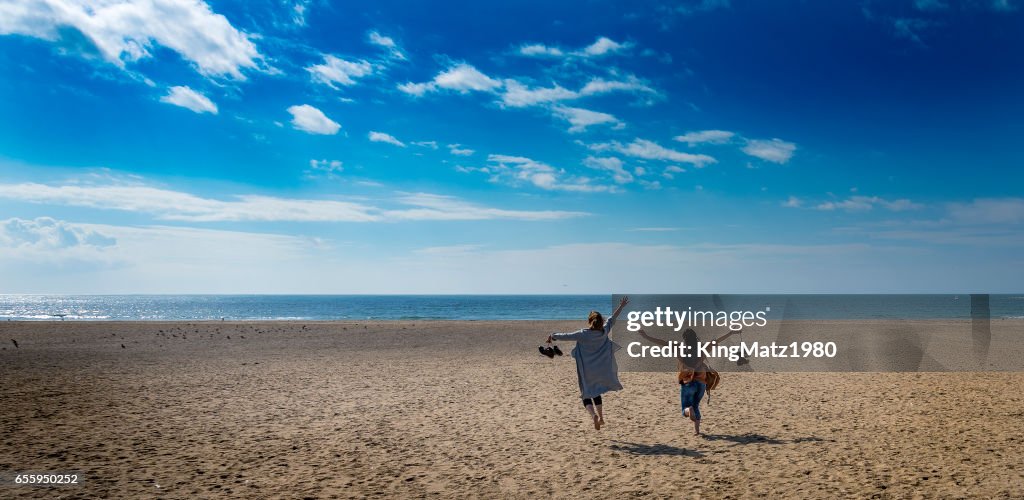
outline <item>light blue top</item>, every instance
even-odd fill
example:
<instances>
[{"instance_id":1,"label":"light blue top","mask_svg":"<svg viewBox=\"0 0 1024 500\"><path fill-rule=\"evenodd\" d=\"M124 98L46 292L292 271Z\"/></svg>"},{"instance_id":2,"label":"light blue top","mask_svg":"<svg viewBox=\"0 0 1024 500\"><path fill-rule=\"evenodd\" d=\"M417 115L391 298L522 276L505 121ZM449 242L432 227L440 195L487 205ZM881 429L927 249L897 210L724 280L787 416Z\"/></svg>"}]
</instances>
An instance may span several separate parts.
<instances>
[{"instance_id":1,"label":"light blue top","mask_svg":"<svg viewBox=\"0 0 1024 500\"><path fill-rule=\"evenodd\" d=\"M621 390L623 388L617 376L618 368L613 354L621 347L610 339L610 334L616 317L612 317L605 323L603 331L599 330L582 329L576 332L566 333L556 333L552 335L552 340L571 340L576 341L576 345L572 351L572 355L576 361L578 378L582 398L587 399L599 396L609 391Z\"/></svg>"}]
</instances>

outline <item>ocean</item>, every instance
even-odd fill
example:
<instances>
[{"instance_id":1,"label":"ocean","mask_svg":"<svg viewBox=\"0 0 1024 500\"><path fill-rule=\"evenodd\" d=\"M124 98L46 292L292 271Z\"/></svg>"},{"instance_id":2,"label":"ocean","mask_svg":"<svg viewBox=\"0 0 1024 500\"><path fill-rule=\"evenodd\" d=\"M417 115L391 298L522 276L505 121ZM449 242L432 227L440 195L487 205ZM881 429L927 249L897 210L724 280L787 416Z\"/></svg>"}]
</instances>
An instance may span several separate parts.
<instances>
[{"instance_id":1,"label":"ocean","mask_svg":"<svg viewBox=\"0 0 1024 500\"><path fill-rule=\"evenodd\" d=\"M434 319L463 320L579 320L583 323L590 309L609 314L613 306L612 295L18 295L0 295L0 320L113 320L122 321L275 320L345 320ZM758 310L770 306L769 319L972 319L972 295L866 295L721 295L712 300L712 295L670 296L634 296L633 309L652 309L662 303L689 303L732 310ZM1024 318L1024 294L989 295L986 315L992 318Z\"/></svg>"}]
</instances>

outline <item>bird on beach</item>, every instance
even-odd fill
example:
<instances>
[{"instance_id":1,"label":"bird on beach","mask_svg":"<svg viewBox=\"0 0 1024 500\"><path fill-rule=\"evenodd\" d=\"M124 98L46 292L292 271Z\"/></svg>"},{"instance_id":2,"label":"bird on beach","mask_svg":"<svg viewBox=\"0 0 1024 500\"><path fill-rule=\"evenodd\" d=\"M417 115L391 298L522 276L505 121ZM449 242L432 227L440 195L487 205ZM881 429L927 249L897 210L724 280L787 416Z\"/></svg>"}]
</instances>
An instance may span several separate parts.
<instances>
[{"instance_id":1,"label":"bird on beach","mask_svg":"<svg viewBox=\"0 0 1024 500\"><path fill-rule=\"evenodd\" d=\"M124 349L126 349L126 346L123 344L121 344L121 348Z\"/></svg>"},{"instance_id":2,"label":"bird on beach","mask_svg":"<svg viewBox=\"0 0 1024 500\"><path fill-rule=\"evenodd\" d=\"M20 348L16 340L15 339L11 339L11 341L15 347L20 349Z\"/></svg>"}]
</instances>

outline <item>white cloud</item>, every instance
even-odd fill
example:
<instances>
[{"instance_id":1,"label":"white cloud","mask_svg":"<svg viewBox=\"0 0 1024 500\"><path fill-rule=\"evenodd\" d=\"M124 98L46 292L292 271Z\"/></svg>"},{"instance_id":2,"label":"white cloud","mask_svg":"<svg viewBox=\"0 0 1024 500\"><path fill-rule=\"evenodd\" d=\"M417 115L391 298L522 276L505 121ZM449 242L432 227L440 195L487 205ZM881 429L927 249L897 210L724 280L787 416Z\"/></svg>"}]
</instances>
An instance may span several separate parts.
<instances>
[{"instance_id":1,"label":"white cloud","mask_svg":"<svg viewBox=\"0 0 1024 500\"><path fill-rule=\"evenodd\" d=\"M567 175L565 171L526 157L495 154L490 154L488 158L489 166L475 170L490 174L492 182L508 181L515 184L525 182L542 189L553 191L586 192L607 192L614 191L613 187L592 184L590 178Z\"/></svg>"},{"instance_id":2,"label":"white cloud","mask_svg":"<svg viewBox=\"0 0 1024 500\"><path fill-rule=\"evenodd\" d=\"M597 157L589 156L583 160L584 165L595 169L608 171L612 173L614 181L619 184L625 184L633 181L633 175L626 171L623 167L623 163L619 158L611 157Z\"/></svg>"},{"instance_id":3,"label":"white cloud","mask_svg":"<svg viewBox=\"0 0 1024 500\"><path fill-rule=\"evenodd\" d=\"M209 76L229 76L239 80L245 79L242 69L259 69L262 57L248 35L239 31L222 15L214 13L208 4L199 0L127 0L118 2L99 0L40 0L0 4L0 34L20 34L57 42L63 27L72 27L91 41L104 59L122 68L128 63L152 56L152 50L155 45L169 48L194 65L199 73Z\"/></svg>"},{"instance_id":4,"label":"white cloud","mask_svg":"<svg viewBox=\"0 0 1024 500\"><path fill-rule=\"evenodd\" d=\"M373 66L365 60L349 61L327 54L322 64L313 65L306 68L314 81L324 84L336 89L338 84L345 86L351 86L355 84L357 79L370 75L373 71Z\"/></svg>"},{"instance_id":5,"label":"white cloud","mask_svg":"<svg viewBox=\"0 0 1024 500\"><path fill-rule=\"evenodd\" d=\"M394 40L390 37L382 35L376 31L371 31L368 35L368 41L372 44L387 49L391 57L398 60L406 60L406 57L404 53Z\"/></svg>"},{"instance_id":6,"label":"white cloud","mask_svg":"<svg viewBox=\"0 0 1024 500\"><path fill-rule=\"evenodd\" d=\"M475 204L446 196L421 193L418 197L402 196L385 201L385 207L362 199L358 201L302 199L286 198L258 195L238 195L226 200L201 197L188 193L143 185L49 185L34 183L0 184L0 199L4 199L41 204L80 207L150 214L161 220L202 222L229 221L362 222L376 222L400 220L475 220L497 218L530 220L570 218L585 215L580 212L536 210L522 211L504 210ZM330 171L340 170L341 162L313 159L309 166ZM439 205L438 199L446 200L446 206ZM406 206L398 209L394 204Z\"/></svg>"},{"instance_id":7,"label":"white cloud","mask_svg":"<svg viewBox=\"0 0 1024 500\"><path fill-rule=\"evenodd\" d=\"M26 247L38 250L50 250L86 246L101 248L116 245L116 239L97 231L64 221L59 221L49 217L40 217L29 220L13 218L0 221L0 247Z\"/></svg>"},{"instance_id":8,"label":"white cloud","mask_svg":"<svg viewBox=\"0 0 1024 500\"><path fill-rule=\"evenodd\" d=\"M822 202L813 207L817 210L830 211L837 210L841 210L849 212L860 212L869 211L878 206L893 211L902 211L920 209L922 206L907 199L903 199L889 200L875 196L853 196L843 200ZM791 197L784 206L791 207L800 207L799 200L794 204L788 202L795 200Z\"/></svg>"},{"instance_id":9,"label":"white cloud","mask_svg":"<svg viewBox=\"0 0 1024 500\"><path fill-rule=\"evenodd\" d=\"M578 52L577 55L588 57L594 57L603 56L608 54L618 52L629 48L633 45L629 43L618 43L606 37L599 37L595 42Z\"/></svg>"},{"instance_id":10,"label":"white cloud","mask_svg":"<svg viewBox=\"0 0 1024 500\"><path fill-rule=\"evenodd\" d=\"M416 141L418 142L412 142L413 146L414 145L431 149L436 150L438 149L438 145L436 141Z\"/></svg>"},{"instance_id":11,"label":"white cloud","mask_svg":"<svg viewBox=\"0 0 1024 500\"><path fill-rule=\"evenodd\" d=\"M452 155L461 156L472 156L476 151L471 149L466 148L462 148L460 144L449 144L447 147Z\"/></svg>"},{"instance_id":12,"label":"white cloud","mask_svg":"<svg viewBox=\"0 0 1024 500\"><path fill-rule=\"evenodd\" d=\"M552 109L554 115L569 122L571 126L568 131L571 133L577 133L585 131L587 127L602 124L612 124L617 128L624 126L617 118L610 114L579 108L562 106L558 106Z\"/></svg>"},{"instance_id":13,"label":"white cloud","mask_svg":"<svg viewBox=\"0 0 1024 500\"><path fill-rule=\"evenodd\" d=\"M596 39L593 43L585 47L575 50L568 51L560 48L539 43L527 43L520 46L517 52L519 55L527 57L568 58L594 58L625 51L633 47L632 42L617 42L609 38L602 36Z\"/></svg>"},{"instance_id":14,"label":"white cloud","mask_svg":"<svg viewBox=\"0 0 1024 500\"><path fill-rule=\"evenodd\" d=\"M512 79L505 79L504 84L504 91L501 95L501 105L505 107L523 107L548 104L577 99L584 97L616 92L642 93L655 95L659 93L634 76L630 76L624 80L607 80L600 78L593 78L578 91L567 89L555 83L552 87L537 87L531 88L522 82Z\"/></svg>"},{"instance_id":15,"label":"white cloud","mask_svg":"<svg viewBox=\"0 0 1024 500\"><path fill-rule=\"evenodd\" d=\"M218 107L210 99L203 95L186 86L175 86L170 88L168 94L160 98L160 101L182 107L190 110L196 113L207 113L218 114Z\"/></svg>"},{"instance_id":16,"label":"white cloud","mask_svg":"<svg viewBox=\"0 0 1024 500\"><path fill-rule=\"evenodd\" d=\"M742 150L746 154L763 160L781 164L787 163L792 157L797 147L794 143L788 142L778 139L773 139L769 140L749 140Z\"/></svg>"},{"instance_id":17,"label":"white cloud","mask_svg":"<svg viewBox=\"0 0 1024 500\"><path fill-rule=\"evenodd\" d=\"M574 99L580 96L578 93L564 88L556 84L552 87L529 88L516 80L508 79L505 82L505 90L502 96L501 104L508 107L523 107L560 101Z\"/></svg>"},{"instance_id":18,"label":"white cloud","mask_svg":"<svg viewBox=\"0 0 1024 500\"><path fill-rule=\"evenodd\" d=\"M435 76L430 82L416 83L411 82L398 85L398 89L405 93L417 96L440 89L453 90L464 94L471 91L488 92L493 91L503 85L500 81L493 79L481 72L471 65L465 63L461 63L453 66Z\"/></svg>"},{"instance_id":19,"label":"white cloud","mask_svg":"<svg viewBox=\"0 0 1024 500\"><path fill-rule=\"evenodd\" d=\"M688 145L693 146L706 143L711 144L723 144L728 142L736 135L732 132L721 130L704 130L702 131L691 131L679 136L674 137L674 140L687 143Z\"/></svg>"},{"instance_id":20,"label":"white cloud","mask_svg":"<svg viewBox=\"0 0 1024 500\"><path fill-rule=\"evenodd\" d=\"M466 64L459 64L439 74L433 80L438 87L457 91L464 93L471 91L489 91L501 86L500 82L489 77L470 65Z\"/></svg>"},{"instance_id":21,"label":"white cloud","mask_svg":"<svg viewBox=\"0 0 1024 500\"><path fill-rule=\"evenodd\" d=\"M657 92L643 81L633 75L629 75L625 80L606 80L602 78L592 78L579 92L580 95L585 96L596 95L619 91L630 92L637 92L653 94L657 94Z\"/></svg>"},{"instance_id":22,"label":"white cloud","mask_svg":"<svg viewBox=\"0 0 1024 500\"><path fill-rule=\"evenodd\" d=\"M322 160L311 159L309 163L310 169L305 172L308 178L314 178L321 174L322 175L330 179L335 179L343 170L343 163L339 160L334 160L320 159Z\"/></svg>"},{"instance_id":23,"label":"white cloud","mask_svg":"<svg viewBox=\"0 0 1024 500\"><path fill-rule=\"evenodd\" d=\"M625 145L617 142L589 145L592 150L599 151L613 150L628 156L649 160L669 161L692 164L697 167L702 167L708 164L712 164L717 162L716 158L703 154L693 154L678 151L664 147L652 141L636 138L632 143Z\"/></svg>"},{"instance_id":24,"label":"white cloud","mask_svg":"<svg viewBox=\"0 0 1024 500\"><path fill-rule=\"evenodd\" d=\"M341 128L340 124L330 119L320 110L310 105L302 104L304 105L295 105L288 108L288 112L292 114L293 117L291 122L295 128L312 134L333 135L337 133Z\"/></svg>"},{"instance_id":25,"label":"white cloud","mask_svg":"<svg viewBox=\"0 0 1024 500\"><path fill-rule=\"evenodd\" d=\"M393 136L389 134L375 131L371 131L368 135L369 140L372 142L379 142L386 143L405 148L407 146L402 142Z\"/></svg>"},{"instance_id":26,"label":"white cloud","mask_svg":"<svg viewBox=\"0 0 1024 500\"><path fill-rule=\"evenodd\" d=\"M663 170L662 177L669 179L674 179L674 175L678 173L684 173L687 171L683 168L679 167L675 165L669 165Z\"/></svg>"},{"instance_id":27,"label":"white cloud","mask_svg":"<svg viewBox=\"0 0 1024 500\"><path fill-rule=\"evenodd\" d=\"M525 44L520 47L519 52L520 55L531 57L560 57L564 55L563 51L556 47L550 47L543 44Z\"/></svg>"},{"instance_id":28,"label":"white cloud","mask_svg":"<svg viewBox=\"0 0 1024 500\"><path fill-rule=\"evenodd\" d=\"M450 196L425 193L413 193L398 197L397 202L418 208L383 212L386 217L397 220L480 220L503 219L530 220L549 220L571 218L590 215L584 212L535 210L510 210L488 207L466 202Z\"/></svg>"}]
</instances>

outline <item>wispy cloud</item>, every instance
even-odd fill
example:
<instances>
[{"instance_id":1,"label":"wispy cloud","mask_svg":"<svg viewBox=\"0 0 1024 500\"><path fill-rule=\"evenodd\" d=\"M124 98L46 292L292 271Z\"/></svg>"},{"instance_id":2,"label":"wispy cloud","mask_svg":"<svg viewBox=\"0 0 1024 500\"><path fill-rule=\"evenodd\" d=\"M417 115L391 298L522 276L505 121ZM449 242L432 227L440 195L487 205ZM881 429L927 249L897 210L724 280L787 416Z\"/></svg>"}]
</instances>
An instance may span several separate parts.
<instances>
[{"instance_id":1,"label":"wispy cloud","mask_svg":"<svg viewBox=\"0 0 1024 500\"><path fill-rule=\"evenodd\" d=\"M583 48L577 55L588 57L595 57L602 56L613 53L619 52L632 47L632 43L620 43L605 37L599 37L595 42Z\"/></svg>"},{"instance_id":2,"label":"wispy cloud","mask_svg":"<svg viewBox=\"0 0 1024 500\"><path fill-rule=\"evenodd\" d=\"M244 81L243 69L259 70L264 60L249 36L239 31L222 15L214 13L208 4L200 0L128 0L116 2L73 2L57 0L41 0L0 7L0 34L20 34L57 42L62 37L62 28L69 27L81 33L94 44L103 59L124 69L126 64L153 56L151 50L156 45L172 50L194 65L200 74L210 76L225 76Z\"/></svg>"},{"instance_id":3,"label":"wispy cloud","mask_svg":"<svg viewBox=\"0 0 1024 500\"><path fill-rule=\"evenodd\" d=\"M488 92L500 87L502 83L486 75L471 65L464 63L460 63L450 67L446 70L441 72L428 82L416 83L406 83L398 86L399 90L408 94L416 96L421 96L427 93L443 89L466 93L473 91L482 92Z\"/></svg>"},{"instance_id":4,"label":"wispy cloud","mask_svg":"<svg viewBox=\"0 0 1024 500\"><path fill-rule=\"evenodd\" d=\"M393 38L381 34L377 31L372 31L368 33L368 41L372 44L388 50L390 57L394 59L402 61L406 60L406 56L402 50L394 40Z\"/></svg>"},{"instance_id":5,"label":"wispy cloud","mask_svg":"<svg viewBox=\"0 0 1024 500\"><path fill-rule=\"evenodd\" d=\"M532 44L524 44L519 48L518 53L521 55L529 57L561 57L565 54L562 50L556 47L551 47L543 44L536 43Z\"/></svg>"},{"instance_id":6,"label":"wispy cloud","mask_svg":"<svg viewBox=\"0 0 1024 500\"><path fill-rule=\"evenodd\" d=\"M527 57L536 57L559 58L565 57L580 58L595 58L617 53L624 52L633 47L632 42L617 42L607 37L601 36L589 45L575 50L565 50L559 47L536 43L528 43L521 45L517 51L519 55Z\"/></svg>"},{"instance_id":7,"label":"wispy cloud","mask_svg":"<svg viewBox=\"0 0 1024 500\"><path fill-rule=\"evenodd\" d=\"M190 110L196 113L205 113L218 114L218 107L211 100L204 95L186 86L175 86L170 88L168 94L162 97L159 101L182 107Z\"/></svg>"},{"instance_id":8,"label":"wispy cloud","mask_svg":"<svg viewBox=\"0 0 1024 500\"><path fill-rule=\"evenodd\" d=\"M589 156L583 160L583 164L591 168L610 172L613 176L613 180L619 184L627 184L634 180L633 175L626 171L620 158L611 157L597 157Z\"/></svg>"},{"instance_id":9,"label":"wispy cloud","mask_svg":"<svg viewBox=\"0 0 1024 500\"><path fill-rule=\"evenodd\" d=\"M505 90L501 96L501 105L509 107L523 107L532 106L567 100L575 99L579 97L578 93L560 86L556 84L551 87L546 87L530 88L523 84L513 79L507 79L505 82Z\"/></svg>"},{"instance_id":10,"label":"wispy cloud","mask_svg":"<svg viewBox=\"0 0 1024 500\"><path fill-rule=\"evenodd\" d=\"M797 148L796 144L778 139L768 140L748 140L745 146L741 149L745 154L767 161L780 164L786 164L792 157Z\"/></svg>"},{"instance_id":11,"label":"wispy cloud","mask_svg":"<svg viewBox=\"0 0 1024 500\"><path fill-rule=\"evenodd\" d=\"M319 176L323 176L329 179L335 179L343 170L343 163L339 160L315 159L311 159L309 163L309 170L305 171L307 178L315 178Z\"/></svg>"},{"instance_id":12,"label":"wispy cloud","mask_svg":"<svg viewBox=\"0 0 1024 500\"><path fill-rule=\"evenodd\" d=\"M687 143L690 147L702 144L724 144L730 142L736 134L732 132L721 130L704 130L700 131L691 131L679 136L673 137L675 141Z\"/></svg>"},{"instance_id":13,"label":"wispy cloud","mask_svg":"<svg viewBox=\"0 0 1024 500\"><path fill-rule=\"evenodd\" d=\"M552 191L583 192L609 192L615 190L610 186L594 184L591 179L586 177L569 175L562 169L558 169L548 164L525 157L495 154L490 154L488 158L489 166L473 169L464 167L463 171L475 171L490 174L490 180L494 182L508 182L514 184L527 183L540 189Z\"/></svg>"},{"instance_id":14,"label":"wispy cloud","mask_svg":"<svg viewBox=\"0 0 1024 500\"><path fill-rule=\"evenodd\" d=\"M572 126L568 129L570 133L579 133L584 131L591 126L605 124L610 124L617 128L621 128L625 125L611 114L581 108L561 106L558 106L551 109L555 116L565 120Z\"/></svg>"},{"instance_id":15,"label":"wispy cloud","mask_svg":"<svg viewBox=\"0 0 1024 500\"><path fill-rule=\"evenodd\" d=\"M305 69L311 74L313 81L324 84L336 89L338 85L347 86L355 85L357 79L373 74L373 65L364 60L349 61L329 54L325 54L323 63L309 66Z\"/></svg>"},{"instance_id":16,"label":"wispy cloud","mask_svg":"<svg viewBox=\"0 0 1024 500\"><path fill-rule=\"evenodd\" d=\"M317 108L306 104L288 107L288 111L292 116L291 123L295 128L312 134L329 135L334 135L340 130L341 125L327 117L324 113Z\"/></svg>"},{"instance_id":17,"label":"wispy cloud","mask_svg":"<svg viewBox=\"0 0 1024 500\"><path fill-rule=\"evenodd\" d=\"M826 211L841 210L849 212L864 212L869 211L876 207L880 207L888 210L897 212L901 211L914 210L921 208L923 206L908 199L897 199L891 200L875 196L861 196L857 195L843 200L824 201L813 206L814 209ZM784 206L795 208L800 206L799 200L791 197ZM796 199L797 203L788 203Z\"/></svg>"},{"instance_id":18,"label":"wispy cloud","mask_svg":"<svg viewBox=\"0 0 1024 500\"><path fill-rule=\"evenodd\" d=\"M449 152L453 155L458 156L462 156L466 157L471 156L475 153L475 150L463 147L461 144L449 144L448 146Z\"/></svg>"},{"instance_id":19,"label":"wispy cloud","mask_svg":"<svg viewBox=\"0 0 1024 500\"><path fill-rule=\"evenodd\" d=\"M524 83L514 79L504 79L504 90L501 94L500 105L515 108L550 104L616 92L622 92L634 94L644 94L657 98L661 95L646 83L633 75L629 75L623 79L617 80L609 80L602 78L593 78L577 91L565 88L556 83L549 87L530 87Z\"/></svg>"},{"instance_id":20,"label":"wispy cloud","mask_svg":"<svg viewBox=\"0 0 1024 500\"><path fill-rule=\"evenodd\" d=\"M389 134L375 131L371 131L368 135L368 139L372 142L378 142L390 144L403 148L407 146L402 142L393 136Z\"/></svg>"},{"instance_id":21,"label":"wispy cloud","mask_svg":"<svg viewBox=\"0 0 1024 500\"><path fill-rule=\"evenodd\" d=\"M714 158L705 154L696 154L683 152L667 148L649 140L637 138L629 144L623 144L616 141L608 143L589 144L590 149L598 152L612 150L628 156L648 160L667 161L690 164L699 168L718 161Z\"/></svg>"},{"instance_id":22,"label":"wispy cloud","mask_svg":"<svg viewBox=\"0 0 1024 500\"><path fill-rule=\"evenodd\" d=\"M0 247L26 247L38 250L64 249L78 246L107 247L116 244L116 239L97 231L78 225L58 220L48 217L39 217L31 220L16 218L0 220Z\"/></svg>"},{"instance_id":23,"label":"wispy cloud","mask_svg":"<svg viewBox=\"0 0 1024 500\"><path fill-rule=\"evenodd\" d=\"M226 199L207 198L184 192L143 185L50 185L35 183L0 184L0 199L4 199L50 205L70 206L148 214L163 220L202 222L237 221L356 222L383 222L401 220L470 220L493 219L546 220L585 216L583 212L540 210L507 210L470 203L453 197L427 193L405 194L376 204L363 200L358 201L286 198L257 195L239 195ZM335 163L313 160L310 167L334 168Z\"/></svg>"},{"instance_id":24,"label":"wispy cloud","mask_svg":"<svg viewBox=\"0 0 1024 500\"><path fill-rule=\"evenodd\" d=\"M502 219L529 220L549 220L571 218L589 215L585 212L571 211L528 210L511 210L489 207L467 202L454 197L427 193L410 193L397 198L396 201L417 208L387 211L383 212L383 216L389 219L400 220L479 220Z\"/></svg>"}]
</instances>

